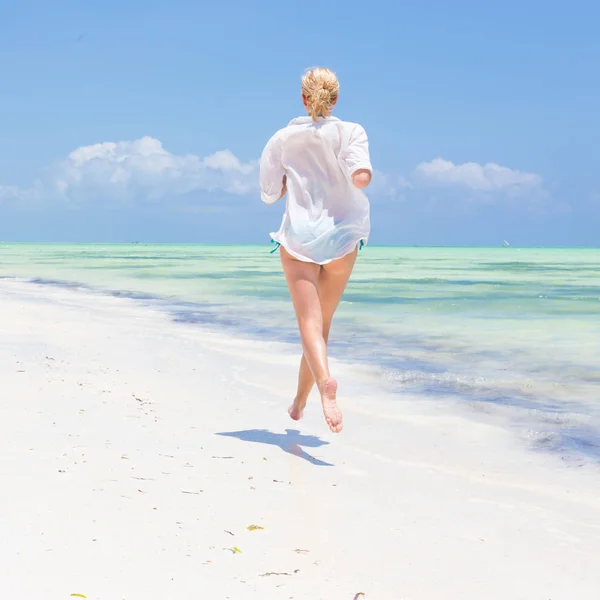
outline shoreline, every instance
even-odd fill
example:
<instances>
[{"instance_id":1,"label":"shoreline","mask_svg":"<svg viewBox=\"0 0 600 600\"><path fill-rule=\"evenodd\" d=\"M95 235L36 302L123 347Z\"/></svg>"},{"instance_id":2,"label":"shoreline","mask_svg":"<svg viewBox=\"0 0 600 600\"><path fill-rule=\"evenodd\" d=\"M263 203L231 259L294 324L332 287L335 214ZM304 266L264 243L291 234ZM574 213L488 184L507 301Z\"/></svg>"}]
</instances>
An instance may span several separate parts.
<instances>
[{"instance_id":1,"label":"shoreline","mask_svg":"<svg viewBox=\"0 0 600 600\"><path fill-rule=\"evenodd\" d=\"M469 350L468 342L458 340L453 347L447 347L441 361L432 360L440 356L440 348L426 342L416 346L412 335L403 338L384 336L378 339L378 348L370 348L371 341L361 342L359 338L370 337L370 329L354 322L351 334L334 335L329 345L330 356L350 372L360 371L371 379L378 392L397 401L415 397L433 404L432 410L440 410L470 421L500 425L517 438L517 443L527 442L529 449L552 454L557 462L567 461L576 466L600 467L600 432L594 392L599 379L589 376L578 381L557 381L539 373L535 376L519 375L511 380L496 364L491 371L481 370L473 374L463 366L462 353ZM42 286L42 295L46 288L130 301L143 309L157 311L176 324L188 325L220 335L233 336L250 344L276 343L280 351L297 355L299 344L295 318L291 310L283 327L258 320L250 313L238 314L235 307L226 304L191 300L173 295L156 293L143 286L119 288L77 280L38 276L25 277L0 275L0 281ZM553 357L556 372L563 372L566 368ZM390 353L390 345L402 348L400 353ZM579 395L588 402L579 404L572 400ZM532 402L528 396L534 389L537 396ZM548 359L547 355L540 357L542 363ZM341 305L353 302L342 299ZM580 345L577 351L586 352Z\"/></svg>"},{"instance_id":2,"label":"shoreline","mask_svg":"<svg viewBox=\"0 0 600 600\"><path fill-rule=\"evenodd\" d=\"M334 360L346 425L340 435L329 434L315 396L310 397L305 420L296 424L285 414L295 383L298 356L284 343L250 341L201 327L170 321L167 315L132 300L0 279L0 302L1 470L7 491L0 500L3 577L2 588L54 600L79 592L91 600L196 598L349 600L362 591L366 600L595 599L600 581L593 557L600 551L600 489L595 468L557 468L554 457L530 451L499 427L437 412L415 398L394 403L351 366Z\"/></svg>"}]
</instances>

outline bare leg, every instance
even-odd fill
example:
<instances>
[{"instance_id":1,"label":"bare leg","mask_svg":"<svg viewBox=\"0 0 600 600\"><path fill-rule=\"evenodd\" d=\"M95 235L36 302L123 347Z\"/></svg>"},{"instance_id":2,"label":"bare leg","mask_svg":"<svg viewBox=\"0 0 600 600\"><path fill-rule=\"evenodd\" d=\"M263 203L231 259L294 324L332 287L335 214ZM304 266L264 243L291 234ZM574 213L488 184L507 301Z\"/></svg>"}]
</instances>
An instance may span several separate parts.
<instances>
[{"instance_id":1,"label":"bare leg","mask_svg":"<svg viewBox=\"0 0 600 600\"><path fill-rule=\"evenodd\" d=\"M281 252L282 262L298 320L304 351L300 367L297 395L289 412L291 417L296 420L300 419L312 386L316 380L320 391L326 420L334 433L342 430L342 416L337 406L336 399L337 383L329 375L326 346L333 316L341 298L353 268L356 258L356 251L323 267L295 260L282 247Z\"/></svg>"},{"instance_id":2,"label":"bare leg","mask_svg":"<svg viewBox=\"0 0 600 600\"><path fill-rule=\"evenodd\" d=\"M331 263L322 268L320 273L318 287L323 319L323 336L326 343L327 343L333 317L344 291L356 260L356 252ZM300 366L299 372L297 393L290 411L290 416L295 420L299 420L302 416L310 392L315 382L305 357L303 354Z\"/></svg>"}]
</instances>

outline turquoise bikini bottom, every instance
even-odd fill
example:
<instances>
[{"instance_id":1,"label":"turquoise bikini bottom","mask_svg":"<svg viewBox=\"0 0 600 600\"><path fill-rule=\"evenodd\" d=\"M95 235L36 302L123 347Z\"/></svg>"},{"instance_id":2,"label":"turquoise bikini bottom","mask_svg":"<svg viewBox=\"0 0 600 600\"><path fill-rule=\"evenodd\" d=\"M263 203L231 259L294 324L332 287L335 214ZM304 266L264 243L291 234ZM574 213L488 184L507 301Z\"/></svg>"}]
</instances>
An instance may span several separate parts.
<instances>
[{"instance_id":1,"label":"turquoise bikini bottom","mask_svg":"<svg viewBox=\"0 0 600 600\"><path fill-rule=\"evenodd\" d=\"M275 242L275 240L271 239L271 243L275 243L275 247L271 250L271 254L277 251L281 245L279 242ZM363 241L362 238L359 242L359 251L362 250L365 245L364 239Z\"/></svg>"}]
</instances>

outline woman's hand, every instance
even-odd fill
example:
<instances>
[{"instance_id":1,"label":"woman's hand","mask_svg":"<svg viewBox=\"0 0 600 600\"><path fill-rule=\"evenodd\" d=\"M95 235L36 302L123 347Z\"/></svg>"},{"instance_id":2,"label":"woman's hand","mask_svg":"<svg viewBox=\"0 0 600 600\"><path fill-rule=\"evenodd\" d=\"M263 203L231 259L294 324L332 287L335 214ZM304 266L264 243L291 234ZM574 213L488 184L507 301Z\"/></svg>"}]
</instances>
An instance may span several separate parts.
<instances>
[{"instance_id":1,"label":"woman's hand","mask_svg":"<svg viewBox=\"0 0 600 600\"><path fill-rule=\"evenodd\" d=\"M366 187L370 184L372 176L370 171L366 169L359 169L352 174L352 182L357 188L362 189Z\"/></svg>"}]
</instances>

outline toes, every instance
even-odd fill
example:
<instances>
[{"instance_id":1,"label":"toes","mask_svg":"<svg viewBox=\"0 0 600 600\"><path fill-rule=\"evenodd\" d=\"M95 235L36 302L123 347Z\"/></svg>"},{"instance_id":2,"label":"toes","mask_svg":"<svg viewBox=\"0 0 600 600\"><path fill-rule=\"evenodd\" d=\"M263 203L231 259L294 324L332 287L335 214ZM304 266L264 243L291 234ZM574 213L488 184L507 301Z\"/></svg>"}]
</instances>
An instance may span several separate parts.
<instances>
[{"instance_id":1,"label":"toes","mask_svg":"<svg viewBox=\"0 0 600 600\"><path fill-rule=\"evenodd\" d=\"M330 429L334 433L338 433L342 430L343 426L341 415L335 418L329 416L325 416L326 422Z\"/></svg>"},{"instance_id":2,"label":"toes","mask_svg":"<svg viewBox=\"0 0 600 600\"><path fill-rule=\"evenodd\" d=\"M293 404L288 410L289 417L293 419L293 420L298 421L302 419L303 415L303 410L298 410Z\"/></svg>"}]
</instances>

